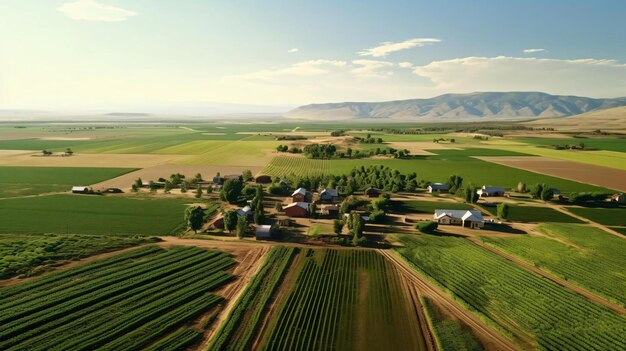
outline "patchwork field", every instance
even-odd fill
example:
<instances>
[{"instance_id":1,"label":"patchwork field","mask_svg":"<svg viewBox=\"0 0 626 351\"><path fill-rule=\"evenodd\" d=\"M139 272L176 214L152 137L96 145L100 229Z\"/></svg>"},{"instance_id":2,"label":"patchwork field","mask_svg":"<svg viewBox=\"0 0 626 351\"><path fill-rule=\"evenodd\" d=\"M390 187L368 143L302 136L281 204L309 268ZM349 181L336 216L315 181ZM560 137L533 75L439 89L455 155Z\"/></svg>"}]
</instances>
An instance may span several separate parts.
<instances>
[{"instance_id":1,"label":"patchwork field","mask_svg":"<svg viewBox=\"0 0 626 351\"><path fill-rule=\"evenodd\" d=\"M623 268L626 264L626 256L622 254L626 249L626 241L594 227L568 224L543 224L538 229L546 236L531 236L527 235L506 237L481 237L482 241L498 249L522 258L535 266L601 295L626 307L626 281Z\"/></svg>"},{"instance_id":2,"label":"patchwork field","mask_svg":"<svg viewBox=\"0 0 626 351\"><path fill-rule=\"evenodd\" d=\"M3 224L0 228L1 233L68 233L106 235L144 235L149 236L170 234L183 226L183 215L185 204L193 201L182 199L165 199L135 198L89 195L51 195L43 196L0 200L0 220Z\"/></svg>"},{"instance_id":3,"label":"patchwork field","mask_svg":"<svg viewBox=\"0 0 626 351\"><path fill-rule=\"evenodd\" d=\"M43 193L69 191L73 185L87 185L116 177L134 170L127 168L98 168L76 167L0 167L0 198L34 195Z\"/></svg>"},{"instance_id":4,"label":"patchwork field","mask_svg":"<svg viewBox=\"0 0 626 351\"><path fill-rule=\"evenodd\" d=\"M167 163L173 163L180 162L188 156L182 155L167 155L145 154L88 154L78 153L70 157L56 156L41 156L41 152L36 153L28 152L20 152L22 153L5 156L0 155L0 166L60 167L100 167L105 168L115 164L116 167L133 168L142 168Z\"/></svg>"},{"instance_id":5,"label":"patchwork field","mask_svg":"<svg viewBox=\"0 0 626 351\"><path fill-rule=\"evenodd\" d=\"M594 303L571 291L521 268L513 263L478 246L463 238L425 235L398 235L397 239L404 247L396 250L417 269L447 290L469 308L478 312L515 336L515 339L529 349L537 347L544 350L587 349L616 350L626 348L626 342L622 337L626 323L626 317Z\"/></svg>"},{"instance_id":6,"label":"patchwork field","mask_svg":"<svg viewBox=\"0 0 626 351\"><path fill-rule=\"evenodd\" d=\"M553 159L542 157L517 157L478 157L482 160L499 164L506 166L525 170L588 184L593 184L605 188L626 191L626 170L605 167L592 165L582 165L577 162L568 161Z\"/></svg>"},{"instance_id":7,"label":"patchwork field","mask_svg":"<svg viewBox=\"0 0 626 351\"><path fill-rule=\"evenodd\" d=\"M28 282L0 289L0 349L7 350L119 350L142 349L213 308L223 299L213 292L234 277L225 271L236 263L228 254L191 247L179 247L166 250L153 246L149 246L88 264Z\"/></svg>"},{"instance_id":8,"label":"patchwork field","mask_svg":"<svg viewBox=\"0 0 626 351\"><path fill-rule=\"evenodd\" d=\"M287 290L279 302L276 311L271 315L268 329L261 342L260 348L276 350L321 349L356 350L369 349L404 350L426 350L423 337L420 332L419 321L415 311L407 308L412 304L395 268L376 252L360 250L345 250L309 249L302 252L296 266L292 266L295 275L286 279Z\"/></svg>"},{"instance_id":9,"label":"patchwork field","mask_svg":"<svg viewBox=\"0 0 626 351\"><path fill-rule=\"evenodd\" d=\"M568 211L591 220L598 223L609 226L626 226L626 208L597 208L575 207L566 207Z\"/></svg>"},{"instance_id":10,"label":"patchwork field","mask_svg":"<svg viewBox=\"0 0 626 351\"><path fill-rule=\"evenodd\" d=\"M508 220L524 222L538 223L547 222L580 223L583 223L578 219L548 207L526 206L514 206L509 206L509 213ZM497 208L493 207L483 206L484 209L495 216L497 213Z\"/></svg>"}]
</instances>

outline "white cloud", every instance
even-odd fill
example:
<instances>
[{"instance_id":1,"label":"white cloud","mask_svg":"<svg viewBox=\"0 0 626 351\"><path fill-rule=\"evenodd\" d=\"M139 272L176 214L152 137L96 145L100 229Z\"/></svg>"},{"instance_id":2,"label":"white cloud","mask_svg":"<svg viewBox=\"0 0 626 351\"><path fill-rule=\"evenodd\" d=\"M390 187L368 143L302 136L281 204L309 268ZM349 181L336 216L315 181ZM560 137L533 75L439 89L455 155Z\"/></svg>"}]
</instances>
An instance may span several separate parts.
<instances>
[{"instance_id":1,"label":"white cloud","mask_svg":"<svg viewBox=\"0 0 626 351\"><path fill-rule=\"evenodd\" d=\"M500 57L470 57L432 62L424 66L418 67L413 72L419 76L429 79L434 85L434 91L443 92L502 91L541 91L549 93L579 95L597 97L626 96L626 65L610 60L587 59L567 60L535 58Z\"/></svg>"},{"instance_id":2,"label":"white cloud","mask_svg":"<svg viewBox=\"0 0 626 351\"><path fill-rule=\"evenodd\" d=\"M530 49L524 49L523 52L524 53L526 54L535 53L545 52L547 50L540 48L532 48Z\"/></svg>"},{"instance_id":3,"label":"white cloud","mask_svg":"<svg viewBox=\"0 0 626 351\"><path fill-rule=\"evenodd\" d=\"M422 47L426 45L441 42L441 39L429 38L415 38L400 42L383 42L378 46L371 48L358 52L358 55L363 56L383 57L391 53L415 47Z\"/></svg>"},{"instance_id":4,"label":"white cloud","mask_svg":"<svg viewBox=\"0 0 626 351\"><path fill-rule=\"evenodd\" d=\"M402 62L398 63L398 66L402 68L412 68L414 67L412 63L410 62Z\"/></svg>"},{"instance_id":5,"label":"white cloud","mask_svg":"<svg viewBox=\"0 0 626 351\"><path fill-rule=\"evenodd\" d=\"M357 67L350 70L350 73L362 77L385 77L393 75L393 69L396 65L395 63L386 61L368 60L355 60L351 63Z\"/></svg>"},{"instance_id":6,"label":"white cloud","mask_svg":"<svg viewBox=\"0 0 626 351\"><path fill-rule=\"evenodd\" d=\"M57 10L63 13L68 17L75 20L90 21L117 22L126 20L130 17L135 16L135 12L112 6L98 3L94 0L77 0L77 1L65 3L58 7Z\"/></svg>"},{"instance_id":7,"label":"white cloud","mask_svg":"<svg viewBox=\"0 0 626 351\"><path fill-rule=\"evenodd\" d=\"M292 48L287 51L289 53L295 53L299 51L299 49L297 48Z\"/></svg>"},{"instance_id":8,"label":"white cloud","mask_svg":"<svg viewBox=\"0 0 626 351\"><path fill-rule=\"evenodd\" d=\"M229 77L234 79L251 80L271 80L283 77L299 77L314 76L329 73L333 68L346 66L348 64L346 61L334 60L328 60L321 59L317 60L312 60L296 63L289 66L266 69L254 72Z\"/></svg>"}]
</instances>

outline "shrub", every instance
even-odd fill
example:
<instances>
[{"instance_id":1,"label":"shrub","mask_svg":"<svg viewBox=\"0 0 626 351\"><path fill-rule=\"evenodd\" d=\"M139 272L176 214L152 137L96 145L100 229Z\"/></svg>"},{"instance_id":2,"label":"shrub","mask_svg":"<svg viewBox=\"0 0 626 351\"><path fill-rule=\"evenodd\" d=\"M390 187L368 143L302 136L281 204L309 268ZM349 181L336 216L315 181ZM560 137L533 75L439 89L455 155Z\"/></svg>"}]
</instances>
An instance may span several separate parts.
<instances>
[{"instance_id":1,"label":"shrub","mask_svg":"<svg viewBox=\"0 0 626 351\"><path fill-rule=\"evenodd\" d=\"M424 233L432 233L436 231L438 227L438 223L435 221L421 221L416 224L415 228L421 232Z\"/></svg>"}]
</instances>

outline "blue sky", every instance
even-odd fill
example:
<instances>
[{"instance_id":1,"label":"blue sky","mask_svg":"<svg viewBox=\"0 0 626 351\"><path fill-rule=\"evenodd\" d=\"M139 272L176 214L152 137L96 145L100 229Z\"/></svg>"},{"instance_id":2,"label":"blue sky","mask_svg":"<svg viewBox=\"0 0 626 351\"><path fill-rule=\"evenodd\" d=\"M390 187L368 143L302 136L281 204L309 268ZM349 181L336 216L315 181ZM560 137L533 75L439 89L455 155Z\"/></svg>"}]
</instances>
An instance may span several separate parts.
<instances>
[{"instance_id":1,"label":"blue sky","mask_svg":"<svg viewBox=\"0 0 626 351\"><path fill-rule=\"evenodd\" d=\"M626 1L387 1L383 2L341 1L77 0L2 0L0 4L0 108L68 109L99 108L114 105L142 105L211 102L265 105L277 105L354 100L371 101L425 97L451 92L531 90L598 97L626 96Z\"/></svg>"}]
</instances>

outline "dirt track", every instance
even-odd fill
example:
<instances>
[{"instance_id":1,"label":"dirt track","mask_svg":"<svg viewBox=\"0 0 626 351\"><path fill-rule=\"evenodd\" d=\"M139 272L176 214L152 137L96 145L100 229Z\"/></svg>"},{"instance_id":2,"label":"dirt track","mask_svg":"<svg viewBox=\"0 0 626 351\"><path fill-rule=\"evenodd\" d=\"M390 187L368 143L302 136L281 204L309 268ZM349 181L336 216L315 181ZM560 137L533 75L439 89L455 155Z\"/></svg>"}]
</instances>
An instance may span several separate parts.
<instances>
[{"instance_id":1,"label":"dirt track","mask_svg":"<svg viewBox=\"0 0 626 351\"><path fill-rule=\"evenodd\" d=\"M453 312L456 317L471 328L483 345L487 350L510 351L519 349L509 339L499 332L486 325L478 318L450 298L446 293L423 278L403 261L391 253L387 250L377 250L386 258L396 266L400 274L406 279L411 282L423 293L427 295L439 305Z\"/></svg>"}]
</instances>

